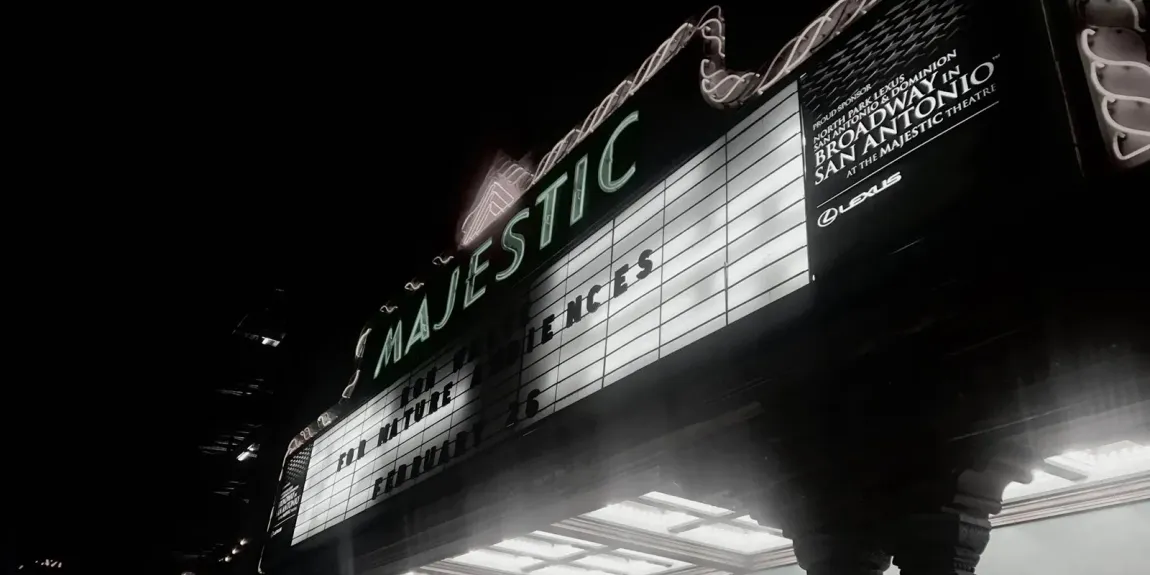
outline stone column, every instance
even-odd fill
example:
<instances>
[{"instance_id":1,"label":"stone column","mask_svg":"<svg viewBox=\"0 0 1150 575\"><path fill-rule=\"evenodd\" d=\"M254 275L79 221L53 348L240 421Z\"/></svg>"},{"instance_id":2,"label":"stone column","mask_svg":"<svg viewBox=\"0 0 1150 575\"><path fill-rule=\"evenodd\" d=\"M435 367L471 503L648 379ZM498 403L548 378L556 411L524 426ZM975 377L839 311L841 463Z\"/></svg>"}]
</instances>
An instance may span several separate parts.
<instances>
[{"instance_id":1,"label":"stone column","mask_svg":"<svg viewBox=\"0 0 1150 575\"><path fill-rule=\"evenodd\" d=\"M1030 482L1030 458L1019 451L1008 452L1000 451L983 461L937 473L934 477L924 477L913 486L897 504L906 511L891 518L885 547L893 552L893 563L900 568L902 575L972 575L991 538L989 516L1001 512L1003 491L1010 481Z\"/></svg>"},{"instance_id":2,"label":"stone column","mask_svg":"<svg viewBox=\"0 0 1150 575\"><path fill-rule=\"evenodd\" d=\"M794 551L799 565L810 575L879 575L888 569L891 564L891 555L882 550L874 534L859 530L838 530L829 532L813 532L794 535Z\"/></svg>"},{"instance_id":3,"label":"stone column","mask_svg":"<svg viewBox=\"0 0 1150 575\"><path fill-rule=\"evenodd\" d=\"M865 479L838 470L820 478L808 477L785 486L778 484L772 494L772 503L762 507L773 509L774 515L759 522L781 526L784 535L793 541L795 557L800 567L809 575L880 575L891 566L891 553L883 547L883 498L878 496Z\"/></svg>"}]
</instances>

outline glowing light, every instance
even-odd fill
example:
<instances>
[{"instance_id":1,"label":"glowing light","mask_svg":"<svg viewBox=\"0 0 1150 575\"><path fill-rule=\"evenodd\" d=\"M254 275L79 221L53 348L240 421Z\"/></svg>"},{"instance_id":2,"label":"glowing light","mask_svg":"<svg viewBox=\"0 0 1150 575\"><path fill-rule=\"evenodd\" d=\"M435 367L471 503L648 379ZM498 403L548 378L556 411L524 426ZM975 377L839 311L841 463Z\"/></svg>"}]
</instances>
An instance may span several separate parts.
<instances>
[{"instance_id":1,"label":"glowing light","mask_svg":"<svg viewBox=\"0 0 1150 575\"><path fill-rule=\"evenodd\" d=\"M568 179L566 174L562 174L560 178L555 181L542 192L536 199L536 205L542 204L543 214L540 237L540 249L546 248L550 243L553 233L556 208L556 196L559 189Z\"/></svg>"},{"instance_id":2,"label":"glowing light","mask_svg":"<svg viewBox=\"0 0 1150 575\"><path fill-rule=\"evenodd\" d=\"M469 245L478 239L488 226L516 204L525 191L545 177L576 146L599 127L607 118L651 79L699 32L708 55L700 64L700 87L707 101L720 107L738 106L751 98L762 94L785 77L835 35L881 0L839 0L782 47L763 72L732 72L725 69L725 23L717 6L707 11L697 24L683 23L649 55L635 72L623 80L588 114L580 125L568 131L543 157L536 171L532 173L518 162L505 161L491 169L461 226L461 246Z\"/></svg>"},{"instance_id":3,"label":"glowing light","mask_svg":"<svg viewBox=\"0 0 1150 575\"><path fill-rule=\"evenodd\" d=\"M360 370L356 369L353 373L353 375L348 385L344 389L341 394L341 398L347 399L351 397L358 382L360 375Z\"/></svg>"},{"instance_id":4,"label":"glowing light","mask_svg":"<svg viewBox=\"0 0 1150 575\"><path fill-rule=\"evenodd\" d=\"M495 221L520 198L529 186L531 173L517 162L506 161L497 167L490 170L481 187L482 192L476 199L464 220L461 227L462 236L461 245L466 246L478 239L491 223Z\"/></svg>"},{"instance_id":5,"label":"glowing light","mask_svg":"<svg viewBox=\"0 0 1150 575\"><path fill-rule=\"evenodd\" d=\"M1098 114L1109 149L1114 158L1130 167L1146 162L1150 157L1150 131L1132 126L1128 122L1115 117L1115 111L1124 112L1128 119L1136 117L1150 104L1150 93L1137 90L1150 80L1150 65L1144 59L1145 48L1131 29L1116 29L1086 28L1078 34L1078 47L1083 59L1089 83L1098 110ZM1130 9L1133 31L1144 32L1137 7L1130 1L1118 4ZM1114 74L1119 80L1104 81L1103 74ZM1092 12L1085 11L1087 18L1091 19ZM1141 81L1132 78L1145 77Z\"/></svg>"},{"instance_id":6,"label":"glowing light","mask_svg":"<svg viewBox=\"0 0 1150 575\"><path fill-rule=\"evenodd\" d=\"M788 75L828 41L881 0L839 0L784 45L762 72L733 72L725 69L725 22L718 6L707 11L699 25L700 35L703 39L706 56L700 64L700 89L709 103L721 107L737 107L749 100L762 94Z\"/></svg>"},{"instance_id":7,"label":"glowing light","mask_svg":"<svg viewBox=\"0 0 1150 575\"><path fill-rule=\"evenodd\" d=\"M534 531L529 534L534 538L546 539L563 543L568 543L580 546L586 548L600 548L605 547L605 545L593 542L542 531Z\"/></svg>"},{"instance_id":8,"label":"glowing light","mask_svg":"<svg viewBox=\"0 0 1150 575\"><path fill-rule=\"evenodd\" d=\"M642 496L642 499L647 499L679 506L709 515L717 516L731 513L731 510L715 506L692 500L653 491Z\"/></svg>"},{"instance_id":9,"label":"glowing light","mask_svg":"<svg viewBox=\"0 0 1150 575\"><path fill-rule=\"evenodd\" d=\"M611 555L603 554L579 558L574 563L601 569L606 569L608 573L615 572L621 572L630 575L648 575L665 570L661 565L638 559L632 559Z\"/></svg>"},{"instance_id":10,"label":"glowing light","mask_svg":"<svg viewBox=\"0 0 1150 575\"><path fill-rule=\"evenodd\" d=\"M639 121L639 111L633 111L615 128L602 152L599 168L598 179L600 188L607 193L612 193L622 188L636 172L636 167L633 163L620 177L614 178L612 174L614 159L614 147L617 139L627 127Z\"/></svg>"},{"instance_id":11,"label":"glowing light","mask_svg":"<svg viewBox=\"0 0 1150 575\"><path fill-rule=\"evenodd\" d=\"M508 223L504 230L502 240L502 245L504 249L513 253L513 262L504 270L496 274L496 281L502 281L514 275L523 261L524 254L526 250L526 242L525 237L521 234L515 233L513 229L515 224L530 217L530 209L523 209L514 216Z\"/></svg>"},{"instance_id":12,"label":"glowing light","mask_svg":"<svg viewBox=\"0 0 1150 575\"><path fill-rule=\"evenodd\" d=\"M572 198L569 222L572 227L583 218L584 212L586 193L586 178L588 162L588 158L585 154L577 163L574 172Z\"/></svg>"},{"instance_id":13,"label":"glowing light","mask_svg":"<svg viewBox=\"0 0 1150 575\"><path fill-rule=\"evenodd\" d=\"M364 328L356 344L355 353L355 359L362 359L364 355L366 343L367 339L373 328Z\"/></svg>"},{"instance_id":14,"label":"glowing light","mask_svg":"<svg viewBox=\"0 0 1150 575\"><path fill-rule=\"evenodd\" d=\"M419 290L425 284L415 279L413 279L405 284L405 290L412 292Z\"/></svg>"},{"instance_id":15,"label":"glowing light","mask_svg":"<svg viewBox=\"0 0 1150 575\"><path fill-rule=\"evenodd\" d=\"M508 161L491 170L480 189L482 190L461 225L461 246L466 246L477 240L490 224L515 205L526 190L546 176L554 166L563 160L570 151L595 130L624 102L644 85L676 55L680 52L694 34L696 27L690 23L684 23L651 54L645 59L637 70L618 84L586 117L578 127L573 128L544 155L536 172L532 173L519 163Z\"/></svg>"},{"instance_id":16,"label":"glowing light","mask_svg":"<svg viewBox=\"0 0 1150 575\"><path fill-rule=\"evenodd\" d=\"M389 328L385 338L385 342L379 356L375 370L374 377L378 377L382 367L400 360L403 354L403 323L401 318L395 325Z\"/></svg>"},{"instance_id":17,"label":"glowing light","mask_svg":"<svg viewBox=\"0 0 1150 575\"><path fill-rule=\"evenodd\" d=\"M430 322L428 308L428 297L425 295L422 300L413 326L408 336L407 343L404 350L405 354L409 353L412 347L415 343L424 342L430 338Z\"/></svg>"},{"instance_id":18,"label":"glowing light","mask_svg":"<svg viewBox=\"0 0 1150 575\"><path fill-rule=\"evenodd\" d=\"M669 529L696 520L693 516L685 513L674 511L668 511L629 501L610 505L584 515L588 517L614 523L651 531L666 533Z\"/></svg>"},{"instance_id":19,"label":"glowing light","mask_svg":"<svg viewBox=\"0 0 1150 575\"><path fill-rule=\"evenodd\" d=\"M787 546L792 543L789 539L766 532L740 528L732 525L724 524L717 525L706 525L680 533L681 538L714 546L733 550L743 553L755 553Z\"/></svg>"},{"instance_id":20,"label":"glowing light","mask_svg":"<svg viewBox=\"0 0 1150 575\"><path fill-rule=\"evenodd\" d=\"M459 278L459 269L457 266L452 272L448 294L448 300L445 311L442 318L433 325L433 329L436 331L443 329L447 324L451 317L454 307L456 295L456 291Z\"/></svg>"},{"instance_id":21,"label":"glowing light","mask_svg":"<svg viewBox=\"0 0 1150 575\"><path fill-rule=\"evenodd\" d=\"M1125 440L1091 449L1068 451L1060 455L1047 458L1046 462L1055 469L1067 472L1059 476L1043 470L1034 470L1031 482L1026 484L1012 483L1005 490L1004 499L1009 500L1048 493L1059 489L1089 484L1117 477L1122 477L1150 471L1150 447Z\"/></svg>"},{"instance_id":22,"label":"glowing light","mask_svg":"<svg viewBox=\"0 0 1150 575\"><path fill-rule=\"evenodd\" d=\"M554 543L521 537L502 541L494 545L493 548L553 559L559 559L583 552L582 548L566 544Z\"/></svg>"},{"instance_id":23,"label":"glowing light","mask_svg":"<svg viewBox=\"0 0 1150 575\"><path fill-rule=\"evenodd\" d=\"M471 255L469 273L466 281L463 305L465 309L474 304L478 299L484 295L487 286L482 286L477 289L475 287L479 275L489 267L490 262L485 260L480 262L484 252L492 245L492 240L489 236L483 243L479 245Z\"/></svg>"},{"instance_id":24,"label":"glowing light","mask_svg":"<svg viewBox=\"0 0 1150 575\"><path fill-rule=\"evenodd\" d=\"M523 568L532 566L541 562L540 560L528 557L493 551L486 549L479 549L450 559L451 562L467 564L515 573L521 572Z\"/></svg>"}]
</instances>

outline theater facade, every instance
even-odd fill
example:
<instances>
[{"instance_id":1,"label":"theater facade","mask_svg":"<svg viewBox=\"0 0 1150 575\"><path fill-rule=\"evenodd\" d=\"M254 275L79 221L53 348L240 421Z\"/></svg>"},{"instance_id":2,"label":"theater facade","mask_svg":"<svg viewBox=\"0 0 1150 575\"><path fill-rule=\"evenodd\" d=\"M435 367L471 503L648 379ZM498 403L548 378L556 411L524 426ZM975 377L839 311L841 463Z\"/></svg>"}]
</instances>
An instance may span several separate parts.
<instances>
[{"instance_id":1,"label":"theater facade","mask_svg":"<svg viewBox=\"0 0 1150 575\"><path fill-rule=\"evenodd\" d=\"M369 319L349 357L348 387L288 446L260 566L264 573L405 573L460 575L701 575L709 573L1134 573L1150 565L1150 339L1146 319L1145 241L1137 221L1150 186L1150 75L1146 47L1147 12L1143 0L838 0L790 38L764 39L763 65L755 71L728 68L727 34L754 36L755 22L727 22L718 7L679 27L568 134L532 163L507 160L493 165L460 225L458 244L443 249Z\"/></svg>"}]
</instances>

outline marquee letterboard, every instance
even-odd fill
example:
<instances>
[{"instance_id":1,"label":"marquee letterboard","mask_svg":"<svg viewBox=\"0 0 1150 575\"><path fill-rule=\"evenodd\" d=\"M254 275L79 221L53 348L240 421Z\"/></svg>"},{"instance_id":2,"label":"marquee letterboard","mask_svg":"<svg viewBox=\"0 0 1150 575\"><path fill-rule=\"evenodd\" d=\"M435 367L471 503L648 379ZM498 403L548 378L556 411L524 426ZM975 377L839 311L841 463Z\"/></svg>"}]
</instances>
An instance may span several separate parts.
<instances>
[{"instance_id":1,"label":"marquee letterboard","mask_svg":"<svg viewBox=\"0 0 1150 575\"><path fill-rule=\"evenodd\" d=\"M315 440L292 539L295 544L368 509L486 448L513 431L529 426L724 327L808 284L807 232L798 98L793 84L761 104L741 123L637 197L625 208L529 282L494 341L458 340L443 348Z\"/></svg>"}]
</instances>

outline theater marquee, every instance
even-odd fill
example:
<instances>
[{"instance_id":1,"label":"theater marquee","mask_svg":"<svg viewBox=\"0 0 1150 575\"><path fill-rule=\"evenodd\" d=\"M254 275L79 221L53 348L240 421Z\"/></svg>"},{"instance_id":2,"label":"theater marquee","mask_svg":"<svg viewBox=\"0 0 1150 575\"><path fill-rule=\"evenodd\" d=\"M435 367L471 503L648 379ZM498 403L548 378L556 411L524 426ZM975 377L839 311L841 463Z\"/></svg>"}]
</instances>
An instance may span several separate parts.
<instances>
[{"instance_id":1,"label":"theater marquee","mask_svg":"<svg viewBox=\"0 0 1150 575\"><path fill-rule=\"evenodd\" d=\"M798 88L787 76L841 31L864 16L880 0L839 0L783 47L762 74L735 72L725 69L725 22L715 8L695 24L684 24L543 157L534 172L511 161L492 170L462 227L460 252L436 259L437 272L411 285L403 300L386 303L363 331L356 349L356 369L343 397L355 409L328 411L291 443L281 479L280 496L270 524L271 538L297 544L374 506L649 365L807 286L810 281L805 169ZM696 35L702 39L703 58L675 58ZM693 82L702 98L666 98Z\"/></svg>"},{"instance_id":2,"label":"theater marquee","mask_svg":"<svg viewBox=\"0 0 1150 575\"><path fill-rule=\"evenodd\" d=\"M526 313L507 316L508 329L494 335L499 344L455 341L314 441L293 538L296 543L363 511L483 449L511 431L534 424L638 370L807 285L808 275L798 100L793 85L761 105L749 118L684 164L531 281L522 301ZM620 118L618 125L644 121L641 113ZM621 173L632 163L617 157ZM395 354L395 342L380 353Z\"/></svg>"},{"instance_id":3,"label":"theater marquee","mask_svg":"<svg viewBox=\"0 0 1150 575\"><path fill-rule=\"evenodd\" d=\"M341 400L291 441L280 480L279 497L270 521L271 548L320 545L319 534L354 517L388 512L394 497L614 384L629 385L627 377L719 332L710 342L725 344L755 330L723 330L734 324L756 327L803 301L822 311L848 302L852 286L886 282L910 256L947 265L991 214L1010 227L1013 212L998 209L1007 199L1023 210L1029 201L1001 174L1028 177L1018 166L1016 125L1041 135L1048 116L1024 117L1033 108L1027 88L1049 80L1011 45L1003 51L1002 3L976 0L837 0L755 72L726 69L726 24L717 8L680 27L533 166L507 160L490 170L462 222L457 246L439 256L366 324L355 348L354 369ZM471 465L451 475L466 483ZM566 426L572 411L547 425ZM695 57L681 56L695 37ZM1038 154L1058 147L1035 145Z\"/></svg>"}]
</instances>

